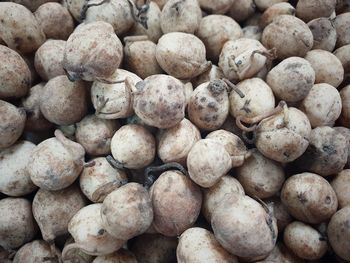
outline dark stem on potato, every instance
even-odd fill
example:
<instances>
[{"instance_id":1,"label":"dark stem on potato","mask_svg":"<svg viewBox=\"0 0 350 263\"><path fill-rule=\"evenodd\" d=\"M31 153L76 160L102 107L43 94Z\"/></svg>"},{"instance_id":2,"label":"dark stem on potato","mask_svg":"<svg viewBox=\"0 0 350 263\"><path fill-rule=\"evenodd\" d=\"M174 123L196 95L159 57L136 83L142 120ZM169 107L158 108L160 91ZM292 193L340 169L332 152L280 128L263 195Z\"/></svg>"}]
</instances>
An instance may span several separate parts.
<instances>
[{"instance_id":1,"label":"dark stem on potato","mask_svg":"<svg viewBox=\"0 0 350 263\"><path fill-rule=\"evenodd\" d=\"M79 20L82 21L86 18L86 13L88 9L89 8L94 6L98 6L110 1L111 0L101 0L101 2L97 3L89 3L90 0L86 0L84 4L81 11Z\"/></svg>"},{"instance_id":2,"label":"dark stem on potato","mask_svg":"<svg viewBox=\"0 0 350 263\"><path fill-rule=\"evenodd\" d=\"M225 82L230 89L230 91L232 90L236 92L241 98L244 98L245 97L244 93L233 84L232 82L225 78L221 79Z\"/></svg>"},{"instance_id":3,"label":"dark stem on potato","mask_svg":"<svg viewBox=\"0 0 350 263\"><path fill-rule=\"evenodd\" d=\"M115 169L125 170L125 168L123 164L116 160L110 155L109 154L106 158L106 159L111 166Z\"/></svg>"},{"instance_id":4,"label":"dark stem on potato","mask_svg":"<svg viewBox=\"0 0 350 263\"><path fill-rule=\"evenodd\" d=\"M63 69L68 79L72 82L77 81L75 80L79 80L80 79L76 76L73 76L67 71L68 70L63 67Z\"/></svg>"},{"instance_id":5,"label":"dark stem on potato","mask_svg":"<svg viewBox=\"0 0 350 263\"><path fill-rule=\"evenodd\" d=\"M97 201L98 200L103 196L105 196L107 195L121 186L127 183L127 180L123 181L115 181L107 183L101 186L94 191L92 195L92 199Z\"/></svg>"},{"instance_id":6,"label":"dark stem on potato","mask_svg":"<svg viewBox=\"0 0 350 263\"><path fill-rule=\"evenodd\" d=\"M148 19L147 15L150 5L151 0L147 0L145 4L144 4L140 7L137 6L132 0L128 0L128 1L133 18L136 22L141 24L147 31L148 27Z\"/></svg>"}]
</instances>

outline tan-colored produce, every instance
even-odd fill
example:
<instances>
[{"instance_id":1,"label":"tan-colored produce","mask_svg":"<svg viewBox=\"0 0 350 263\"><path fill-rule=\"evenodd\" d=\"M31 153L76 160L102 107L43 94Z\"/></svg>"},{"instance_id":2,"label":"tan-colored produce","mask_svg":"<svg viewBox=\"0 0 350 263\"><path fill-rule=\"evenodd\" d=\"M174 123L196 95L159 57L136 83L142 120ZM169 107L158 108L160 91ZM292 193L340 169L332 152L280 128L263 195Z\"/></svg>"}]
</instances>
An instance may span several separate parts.
<instances>
[{"instance_id":1,"label":"tan-colored produce","mask_svg":"<svg viewBox=\"0 0 350 263\"><path fill-rule=\"evenodd\" d=\"M314 43L312 49L320 49L325 50L331 52L333 51L336 43L337 37L337 33L335 28L334 25L329 18L322 17L311 20L307 25L309 26L314 38Z\"/></svg>"},{"instance_id":2,"label":"tan-colored produce","mask_svg":"<svg viewBox=\"0 0 350 263\"><path fill-rule=\"evenodd\" d=\"M298 17L306 22L307 22L313 19L321 17L329 17L335 11L335 7L337 2L336 0L299 0L297 4L296 9L296 13L297 17Z\"/></svg>"},{"instance_id":3,"label":"tan-colored produce","mask_svg":"<svg viewBox=\"0 0 350 263\"><path fill-rule=\"evenodd\" d=\"M350 194L348 190L350 186L350 169L345 169L336 175L336 177L331 181L331 185L336 193L339 205L339 209L350 205Z\"/></svg>"},{"instance_id":4,"label":"tan-colored produce","mask_svg":"<svg viewBox=\"0 0 350 263\"><path fill-rule=\"evenodd\" d=\"M295 15L295 9L291 4L283 2L281 2L279 3L273 4L273 5L266 9L260 18L259 25L263 28L264 28L273 21L273 19L280 15Z\"/></svg>"},{"instance_id":5,"label":"tan-colored produce","mask_svg":"<svg viewBox=\"0 0 350 263\"><path fill-rule=\"evenodd\" d=\"M45 259L47 258L51 258L52 256L52 252L49 244L43 240L35 240L33 241L28 243L22 246L16 253L14 258L13 259L13 263L46 263ZM56 253L58 254L60 253L57 247L56 249Z\"/></svg>"}]
</instances>

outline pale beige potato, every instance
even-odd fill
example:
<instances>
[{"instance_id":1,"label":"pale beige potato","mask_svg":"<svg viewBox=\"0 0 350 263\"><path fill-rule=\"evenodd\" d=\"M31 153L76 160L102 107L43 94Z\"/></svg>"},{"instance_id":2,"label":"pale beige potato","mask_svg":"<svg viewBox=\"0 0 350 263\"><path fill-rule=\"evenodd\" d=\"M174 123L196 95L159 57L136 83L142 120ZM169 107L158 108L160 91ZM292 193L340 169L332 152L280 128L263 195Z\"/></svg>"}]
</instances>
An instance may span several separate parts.
<instances>
[{"instance_id":1,"label":"pale beige potato","mask_svg":"<svg viewBox=\"0 0 350 263\"><path fill-rule=\"evenodd\" d=\"M336 5L337 1L335 0L299 0L296 7L296 13L297 17L298 17L306 22L307 22L313 19L321 17L329 17L335 10Z\"/></svg>"},{"instance_id":2,"label":"pale beige potato","mask_svg":"<svg viewBox=\"0 0 350 263\"><path fill-rule=\"evenodd\" d=\"M341 89L340 94L342 101L342 105L343 105L341 114L339 120L340 124L348 128L350 128L350 89L350 85L348 85Z\"/></svg>"},{"instance_id":3,"label":"pale beige potato","mask_svg":"<svg viewBox=\"0 0 350 263\"><path fill-rule=\"evenodd\" d=\"M13 263L46 263L45 258L49 258L52 257L52 252L49 244L43 240L34 240L34 241L27 243L20 248L16 253L13 259ZM56 246L56 253L60 254L60 252Z\"/></svg>"},{"instance_id":4,"label":"pale beige potato","mask_svg":"<svg viewBox=\"0 0 350 263\"><path fill-rule=\"evenodd\" d=\"M2 65L0 69L0 98L5 100L10 99L14 99L22 97L26 95L30 87L31 83L31 73L29 68L25 61L16 51L12 50L6 46L0 45L0 58Z\"/></svg>"},{"instance_id":5,"label":"pale beige potato","mask_svg":"<svg viewBox=\"0 0 350 263\"><path fill-rule=\"evenodd\" d=\"M337 174L331 182L331 185L336 193L339 205L339 209L350 205L350 194L348 190L350 185L350 169L344 169L344 170Z\"/></svg>"},{"instance_id":6,"label":"pale beige potato","mask_svg":"<svg viewBox=\"0 0 350 263\"><path fill-rule=\"evenodd\" d=\"M225 14L230 8L233 4L234 4L235 0L220 0L216 1L206 0L198 0L200 7L206 12L212 14Z\"/></svg>"},{"instance_id":7,"label":"pale beige potato","mask_svg":"<svg viewBox=\"0 0 350 263\"><path fill-rule=\"evenodd\" d=\"M285 2L289 2L286 0L254 0L254 2L257 7L260 11L264 11L270 7L278 3Z\"/></svg>"},{"instance_id":8,"label":"pale beige potato","mask_svg":"<svg viewBox=\"0 0 350 263\"><path fill-rule=\"evenodd\" d=\"M350 24L349 26L350 18L350 9L348 12L341 14L337 15L334 21L335 26L337 33L337 41L336 45L338 48L343 46L346 45L350 44L350 35L349 37L350 31Z\"/></svg>"},{"instance_id":9,"label":"pale beige potato","mask_svg":"<svg viewBox=\"0 0 350 263\"><path fill-rule=\"evenodd\" d=\"M256 4L255 6L254 0L235 0L231 6L228 12L228 15L238 22L241 22L245 20L253 15L256 9Z\"/></svg>"},{"instance_id":10,"label":"pale beige potato","mask_svg":"<svg viewBox=\"0 0 350 263\"><path fill-rule=\"evenodd\" d=\"M1 16L0 25L0 33L1 39L5 42L8 47L18 52L23 53L30 53L36 51L45 41L45 35L43 31L35 17L27 8L22 5L10 2L2 2L0 5L0 18Z\"/></svg>"},{"instance_id":11,"label":"pale beige potato","mask_svg":"<svg viewBox=\"0 0 350 263\"><path fill-rule=\"evenodd\" d=\"M309 27L313 35L314 41L314 43L312 49L320 49L325 50L331 52L334 50L337 38L337 33L333 22L328 18L324 17L320 17L312 20L307 24Z\"/></svg>"},{"instance_id":12,"label":"pale beige potato","mask_svg":"<svg viewBox=\"0 0 350 263\"><path fill-rule=\"evenodd\" d=\"M34 15L43 31L45 34L47 39L56 39L67 40L69 36L74 30L74 22L72 17L67 8L63 6L59 3L52 2L48 2L40 6L34 13Z\"/></svg>"},{"instance_id":13,"label":"pale beige potato","mask_svg":"<svg viewBox=\"0 0 350 263\"><path fill-rule=\"evenodd\" d=\"M293 219L289 212L288 213L287 207L283 204L281 200L278 196L275 196L264 200L271 211L273 211L273 214L277 221L277 225L278 229L279 232L283 232L284 228L290 223L294 220Z\"/></svg>"},{"instance_id":14,"label":"pale beige potato","mask_svg":"<svg viewBox=\"0 0 350 263\"><path fill-rule=\"evenodd\" d=\"M345 45L335 50L333 53L341 62L343 66L344 70L344 78L350 78L346 76L350 74L350 44L347 45Z\"/></svg>"},{"instance_id":15,"label":"pale beige potato","mask_svg":"<svg viewBox=\"0 0 350 263\"><path fill-rule=\"evenodd\" d=\"M283 2L281 2L279 3L273 4L273 5L266 9L260 18L259 25L263 28L264 28L273 21L273 19L280 15L290 15L294 16L296 11L294 7L291 4Z\"/></svg>"},{"instance_id":16,"label":"pale beige potato","mask_svg":"<svg viewBox=\"0 0 350 263\"><path fill-rule=\"evenodd\" d=\"M287 179L281 191L281 200L291 215L295 218L306 223L316 224L324 222L332 216L336 212L338 204L336 194L327 180L316 174L304 172L306 173L297 174L292 176Z\"/></svg>"},{"instance_id":17,"label":"pale beige potato","mask_svg":"<svg viewBox=\"0 0 350 263\"><path fill-rule=\"evenodd\" d=\"M122 248L119 250L111 254L100 256L96 257L92 262L93 263L138 263L138 262L135 256L129 250Z\"/></svg>"}]
</instances>

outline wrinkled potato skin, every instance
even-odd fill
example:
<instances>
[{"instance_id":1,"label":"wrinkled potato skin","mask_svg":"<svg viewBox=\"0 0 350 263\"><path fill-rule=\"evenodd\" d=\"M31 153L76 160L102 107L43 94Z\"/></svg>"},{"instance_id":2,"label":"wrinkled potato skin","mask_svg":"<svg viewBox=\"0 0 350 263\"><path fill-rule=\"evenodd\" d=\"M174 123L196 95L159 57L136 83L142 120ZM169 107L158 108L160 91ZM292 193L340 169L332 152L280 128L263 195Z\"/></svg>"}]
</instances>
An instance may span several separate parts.
<instances>
[{"instance_id":1,"label":"wrinkled potato skin","mask_svg":"<svg viewBox=\"0 0 350 263\"><path fill-rule=\"evenodd\" d=\"M15 249L32 240L36 236L38 229L32 214L32 208L31 204L27 199L21 198L12 198L8 197L0 200L0 210L2 215L0 219L0 246L8 250L11 249Z\"/></svg>"},{"instance_id":2,"label":"wrinkled potato skin","mask_svg":"<svg viewBox=\"0 0 350 263\"><path fill-rule=\"evenodd\" d=\"M290 15L294 16L295 14L295 9L291 4L282 2L281 3L277 3L273 5L266 9L260 18L259 25L263 28L264 28L273 21L274 18L280 15Z\"/></svg>"},{"instance_id":3,"label":"wrinkled potato skin","mask_svg":"<svg viewBox=\"0 0 350 263\"><path fill-rule=\"evenodd\" d=\"M153 227L160 233L166 236L177 236L179 235L194 224L200 212L202 201L202 194L200 188L187 177L180 172L172 170L162 173L160 176L152 186L150 190L154 214Z\"/></svg>"},{"instance_id":4,"label":"wrinkled potato skin","mask_svg":"<svg viewBox=\"0 0 350 263\"><path fill-rule=\"evenodd\" d=\"M33 241L28 243L22 246L17 252L13 260L13 263L46 263L45 258L49 258L52 257L52 252L48 243L43 240L35 240ZM60 253L58 249L56 248L57 253Z\"/></svg>"},{"instance_id":5,"label":"wrinkled potato skin","mask_svg":"<svg viewBox=\"0 0 350 263\"><path fill-rule=\"evenodd\" d=\"M88 90L85 82L81 81L77 81L73 82L69 81L66 75L62 75L56 77L52 79L44 86L40 105L40 109L44 117L51 122L60 125L70 125L80 121L87 113L87 94Z\"/></svg>"},{"instance_id":6,"label":"wrinkled potato skin","mask_svg":"<svg viewBox=\"0 0 350 263\"><path fill-rule=\"evenodd\" d=\"M331 185L336 193L339 205L339 209L343 208L350 205L350 194L348 190L350 186L350 169L345 169L336 175L336 177L331 181Z\"/></svg>"},{"instance_id":7,"label":"wrinkled potato skin","mask_svg":"<svg viewBox=\"0 0 350 263\"><path fill-rule=\"evenodd\" d=\"M20 109L9 103L0 99L0 149L9 147L15 143L19 138L22 134L25 125L26 117L26 112L22 109Z\"/></svg>"},{"instance_id":8,"label":"wrinkled potato skin","mask_svg":"<svg viewBox=\"0 0 350 263\"><path fill-rule=\"evenodd\" d=\"M74 21L67 8L58 3L51 2L42 5L36 10L34 14L40 26L43 30L45 34L47 39L56 39L67 40L69 36L74 30Z\"/></svg>"},{"instance_id":9,"label":"wrinkled potato skin","mask_svg":"<svg viewBox=\"0 0 350 263\"><path fill-rule=\"evenodd\" d=\"M329 17L334 12L336 5L337 0L299 0L296 7L296 13L297 17L298 17L304 21L307 22L313 19L321 17Z\"/></svg>"},{"instance_id":10,"label":"wrinkled potato skin","mask_svg":"<svg viewBox=\"0 0 350 263\"><path fill-rule=\"evenodd\" d=\"M342 101L342 105L343 105L341 114L339 120L340 123L344 126L348 128L350 128L350 89L350 85L345 86L340 92L340 94Z\"/></svg>"},{"instance_id":11,"label":"wrinkled potato skin","mask_svg":"<svg viewBox=\"0 0 350 263\"><path fill-rule=\"evenodd\" d=\"M350 44L350 35L349 37L350 31L350 27L349 23L350 19L350 12L349 12L338 15L337 17L336 17L334 22L337 33L337 41L336 46L339 47Z\"/></svg>"},{"instance_id":12,"label":"wrinkled potato skin","mask_svg":"<svg viewBox=\"0 0 350 263\"><path fill-rule=\"evenodd\" d=\"M262 36L262 43L266 48L270 49L274 47L277 49L277 55L279 59L284 59L289 57L294 56L304 57L307 52L312 48L313 44L313 37L312 33L306 24L301 20L293 16L289 15L280 15L274 19L272 23L265 27Z\"/></svg>"},{"instance_id":13,"label":"wrinkled potato skin","mask_svg":"<svg viewBox=\"0 0 350 263\"><path fill-rule=\"evenodd\" d=\"M284 229L287 225L293 221L292 217L289 213L286 206L284 205L279 197L275 196L274 197L267 199L264 200L269 208L273 211L273 214L277 221L278 233L282 233Z\"/></svg>"},{"instance_id":14,"label":"wrinkled potato skin","mask_svg":"<svg viewBox=\"0 0 350 263\"><path fill-rule=\"evenodd\" d=\"M62 75L66 75L62 64L64 55L64 51L66 42L62 40L48 40L39 48L35 54L34 65L37 72L40 76L43 81L47 81L53 78Z\"/></svg>"},{"instance_id":15,"label":"wrinkled potato skin","mask_svg":"<svg viewBox=\"0 0 350 263\"><path fill-rule=\"evenodd\" d=\"M332 216L336 212L338 204L336 194L327 180L316 174L310 173L303 173L294 175L287 179L281 191L281 201L287 208L291 215L297 219L307 223L316 224L323 222Z\"/></svg>"},{"instance_id":16,"label":"wrinkled potato skin","mask_svg":"<svg viewBox=\"0 0 350 263\"><path fill-rule=\"evenodd\" d=\"M3 41L10 48L18 52L23 53L29 53L34 51L38 49L41 44L45 42L45 35L39 24L32 13L28 9L21 5L14 3L8 2L0 3L0 15L1 19L0 34Z\"/></svg>"},{"instance_id":17,"label":"wrinkled potato skin","mask_svg":"<svg viewBox=\"0 0 350 263\"><path fill-rule=\"evenodd\" d=\"M129 251L123 248L122 248L116 252L113 253L108 255L102 255L95 258L92 262L93 263L138 263L138 262L135 256Z\"/></svg>"},{"instance_id":18,"label":"wrinkled potato skin","mask_svg":"<svg viewBox=\"0 0 350 263\"><path fill-rule=\"evenodd\" d=\"M203 228L195 227L187 230L181 235L179 239L179 243L177 249L177 263L185 263L189 262L196 263L206 262L219 263L239 263L235 256L228 253L219 243L211 232Z\"/></svg>"},{"instance_id":19,"label":"wrinkled potato skin","mask_svg":"<svg viewBox=\"0 0 350 263\"><path fill-rule=\"evenodd\" d=\"M26 95L30 87L31 83L31 73L28 66L23 58L16 52L5 46L0 45L0 60L2 64L7 66L0 68L0 99L9 99L18 98L22 97Z\"/></svg>"},{"instance_id":20,"label":"wrinkled potato skin","mask_svg":"<svg viewBox=\"0 0 350 263\"><path fill-rule=\"evenodd\" d=\"M314 43L312 49L320 49L325 50L331 52L334 50L337 38L337 33L335 28L333 24L329 18L325 18L321 17L322 18L317 18L312 20L307 24L309 27L313 35L314 39Z\"/></svg>"}]
</instances>

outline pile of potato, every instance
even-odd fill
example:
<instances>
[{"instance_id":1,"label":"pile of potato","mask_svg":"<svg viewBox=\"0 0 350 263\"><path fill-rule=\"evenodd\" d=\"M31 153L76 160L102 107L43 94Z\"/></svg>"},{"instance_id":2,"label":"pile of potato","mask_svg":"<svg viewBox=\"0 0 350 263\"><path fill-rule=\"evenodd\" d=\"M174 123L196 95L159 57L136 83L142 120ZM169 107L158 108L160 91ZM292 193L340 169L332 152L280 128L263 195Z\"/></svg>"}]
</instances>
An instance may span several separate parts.
<instances>
[{"instance_id":1,"label":"pile of potato","mask_svg":"<svg viewBox=\"0 0 350 263\"><path fill-rule=\"evenodd\" d=\"M207 263L224 262L289 263L350 262L350 2L346 0L155 0L14 0L0 3L0 263L28 263L61 262L68 263L172 263Z\"/></svg>"}]
</instances>

